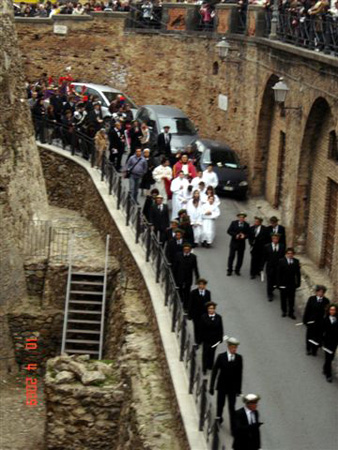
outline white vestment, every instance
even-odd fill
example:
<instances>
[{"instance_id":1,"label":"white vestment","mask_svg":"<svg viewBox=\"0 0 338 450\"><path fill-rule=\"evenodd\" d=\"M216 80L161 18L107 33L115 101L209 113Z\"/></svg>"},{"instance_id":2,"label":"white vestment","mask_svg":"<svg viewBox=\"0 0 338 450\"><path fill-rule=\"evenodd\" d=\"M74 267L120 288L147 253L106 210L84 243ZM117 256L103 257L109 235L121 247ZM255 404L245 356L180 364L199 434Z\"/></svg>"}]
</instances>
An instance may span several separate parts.
<instances>
[{"instance_id":1,"label":"white vestment","mask_svg":"<svg viewBox=\"0 0 338 450\"><path fill-rule=\"evenodd\" d=\"M156 188L159 190L159 194L166 200L167 199L167 195L165 187L165 182L162 178L164 177L171 181L172 177L172 169L168 166L159 165L153 170L152 174L154 179L156 183L155 182L154 188Z\"/></svg>"},{"instance_id":2,"label":"white vestment","mask_svg":"<svg viewBox=\"0 0 338 450\"><path fill-rule=\"evenodd\" d=\"M178 177L172 181L170 189L173 194L172 197L172 207L171 220L177 218L179 209L182 209L180 198L180 196L183 192L187 190L188 185L189 187L189 182L186 178L182 178Z\"/></svg>"},{"instance_id":3,"label":"white vestment","mask_svg":"<svg viewBox=\"0 0 338 450\"><path fill-rule=\"evenodd\" d=\"M188 201L187 208L187 212L190 218L190 222L193 228L194 237L194 241L196 245L201 243L202 229L203 220L202 213L202 204L201 199L199 202L197 206L193 204L193 199L192 199Z\"/></svg>"},{"instance_id":4,"label":"white vestment","mask_svg":"<svg viewBox=\"0 0 338 450\"><path fill-rule=\"evenodd\" d=\"M203 182L205 183L205 187L211 186L215 189L219 183L217 174L214 172L208 172L208 170L204 170L206 171L203 171Z\"/></svg>"},{"instance_id":5,"label":"white vestment","mask_svg":"<svg viewBox=\"0 0 338 450\"><path fill-rule=\"evenodd\" d=\"M215 219L220 216L220 210L218 206L214 204L210 205L209 203L204 203L202 209L203 224L202 227L202 241L206 241L209 245L212 243L215 237ZM212 213L210 215L205 213L210 212Z\"/></svg>"}]
</instances>

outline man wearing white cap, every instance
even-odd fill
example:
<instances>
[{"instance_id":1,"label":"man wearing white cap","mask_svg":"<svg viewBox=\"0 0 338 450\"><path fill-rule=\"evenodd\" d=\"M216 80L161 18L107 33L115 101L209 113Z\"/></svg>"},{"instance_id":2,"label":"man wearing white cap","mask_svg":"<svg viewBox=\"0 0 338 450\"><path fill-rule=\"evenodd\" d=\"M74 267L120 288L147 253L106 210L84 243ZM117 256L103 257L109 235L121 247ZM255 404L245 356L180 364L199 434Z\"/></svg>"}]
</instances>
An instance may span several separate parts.
<instances>
[{"instance_id":1,"label":"man wearing white cap","mask_svg":"<svg viewBox=\"0 0 338 450\"><path fill-rule=\"evenodd\" d=\"M217 418L221 424L223 421L223 413L226 397L228 398L228 403L230 422L230 427L233 435L235 426L234 424L236 396L241 394L243 366L242 356L237 354L237 349L240 342L235 338L232 337L227 340L227 351L218 355L216 362L213 368L210 385L210 394L214 395L214 387L217 376L218 376L216 387L218 392L217 399Z\"/></svg>"},{"instance_id":2,"label":"man wearing white cap","mask_svg":"<svg viewBox=\"0 0 338 450\"><path fill-rule=\"evenodd\" d=\"M260 398L257 394L249 394L243 397L244 407L235 412L235 425L233 446L233 450L259 450L261 447L260 432L259 428L263 424L259 422L259 414L257 410L257 404Z\"/></svg>"}]
</instances>

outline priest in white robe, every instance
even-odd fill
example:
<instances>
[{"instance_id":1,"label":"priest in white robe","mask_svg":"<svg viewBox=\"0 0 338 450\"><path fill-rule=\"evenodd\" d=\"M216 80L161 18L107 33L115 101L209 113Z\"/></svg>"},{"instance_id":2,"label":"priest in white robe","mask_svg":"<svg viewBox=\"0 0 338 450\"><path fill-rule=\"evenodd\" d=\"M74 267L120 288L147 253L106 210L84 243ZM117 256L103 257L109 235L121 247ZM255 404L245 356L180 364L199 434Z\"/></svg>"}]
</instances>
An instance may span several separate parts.
<instances>
[{"instance_id":1,"label":"priest in white robe","mask_svg":"<svg viewBox=\"0 0 338 450\"><path fill-rule=\"evenodd\" d=\"M203 220L202 213L202 209L203 205L200 197L200 193L198 189L193 191L193 198L188 201L187 208L187 212L190 218L190 222L193 228L194 238L194 243L195 247L201 244L202 230Z\"/></svg>"},{"instance_id":2,"label":"priest in white robe","mask_svg":"<svg viewBox=\"0 0 338 450\"><path fill-rule=\"evenodd\" d=\"M202 231L202 242L206 247L210 247L214 240L215 236L215 221L220 215L220 209L215 203L214 197L210 196L207 202L203 204L202 209L202 216L203 220Z\"/></svg>"},{"instance_id":3,"label":"priest in white robe","mask_svg":"<svg viewBox=\"0 0 338 450\"><path fill-rule=\"evenodd\" d=\"M172 178L172 170L169 164L169 160L165 158L163 158L161 163L162 164L158 166L153 170L152 175L155 181L155 183L154 187L158 189L159 191L159 195L160 195L165 199L167 199L166 183L169 183Z\"/></svg>"},{"instance_id":4,"label":"priest in white robe","mask_svg":"<svg viewBox=\"0 0 338 450\"><path fill-rule=\"evenodd\" d=\"M184 191L186 191L189 185L189 182L185 176L184 172L180 171L178 175L172 182L170 187L172 194L172 207L171 220L175 219L178 215L178 211L183 207L181 203L180 198Z\"/></svg>"}]
</instances>

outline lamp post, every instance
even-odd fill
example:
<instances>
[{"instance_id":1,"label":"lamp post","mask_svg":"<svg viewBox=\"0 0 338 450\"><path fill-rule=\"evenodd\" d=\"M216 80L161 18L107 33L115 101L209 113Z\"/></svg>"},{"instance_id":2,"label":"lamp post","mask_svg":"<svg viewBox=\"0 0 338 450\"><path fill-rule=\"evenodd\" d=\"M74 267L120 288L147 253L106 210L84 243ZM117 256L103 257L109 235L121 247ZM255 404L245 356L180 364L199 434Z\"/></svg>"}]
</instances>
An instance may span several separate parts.
<instances>
[{"instance_id":1,"label":"lamp post","mask_svg":"<svg viewBox=\"0 0 338 450\"><path fill-rule=\"evenodd\" d=\"M285 107L285 102L287 94L288 93L290 89L289 88L283 80L283 78L280 78L278 82L272 87L274 94L274 99L276 103L280 105L281 109L281 117L285 117L285 114L286 110L296 110L300 111L300 115L302 110L302 106L298 107Z\"/></svg>"},{"instance_id":2,"label":"lamp post","mask_svg":"<svg viewBox=\"0 0 338 450\"><path fill-rule=\"evenodd\" d=\"M273 9L271 23L271 27L269 37L269 39L276 40L277 38L277 28L279 16L278 1L279 0L273 0Z\"/></svg>"},{"instance_id":3,"label":"lamp post","mask_svg":"<svg viewBox=\"0 0 338 450\"><path fill-rule=\"evenodd\" d=\"M227 41L225 37L223 37L215 46L217 50L219 58L223 61L226 59L229 52L230 46L229 42Z\"/></svg>"}]
</instances>

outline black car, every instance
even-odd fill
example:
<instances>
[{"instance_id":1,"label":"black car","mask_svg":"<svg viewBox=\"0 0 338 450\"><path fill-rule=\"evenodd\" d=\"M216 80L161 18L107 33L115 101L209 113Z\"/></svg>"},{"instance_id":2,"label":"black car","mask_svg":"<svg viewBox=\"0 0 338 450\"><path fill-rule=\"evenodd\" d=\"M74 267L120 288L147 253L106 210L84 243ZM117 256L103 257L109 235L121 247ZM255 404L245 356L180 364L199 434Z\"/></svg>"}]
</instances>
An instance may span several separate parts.
<instances>
[{"instance_id":1,"label":"black car","mask_svg":"<svg viewBox=\"0 0 338 450\"><path fill-rule=\"evenodd\" d=\"M215 192L220 193L231 193L242 199L246 198L248 186L246 170L246 166L242 166L236 153L229 147L225 144L220 142L207 139L198 139L195 143L196 148L200 154L199 160L199 164L202 170L206 170L208 165L212 164L214 172L218 175L219 182Z\"/></svg>"}]
</instances>

